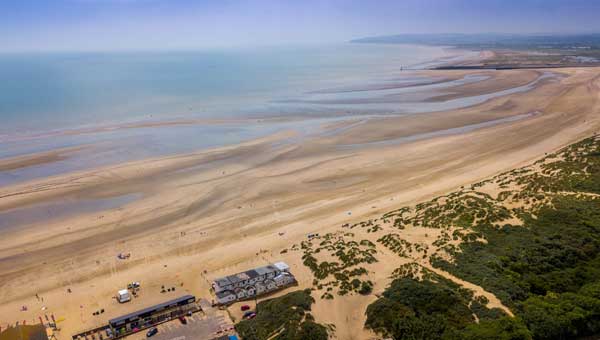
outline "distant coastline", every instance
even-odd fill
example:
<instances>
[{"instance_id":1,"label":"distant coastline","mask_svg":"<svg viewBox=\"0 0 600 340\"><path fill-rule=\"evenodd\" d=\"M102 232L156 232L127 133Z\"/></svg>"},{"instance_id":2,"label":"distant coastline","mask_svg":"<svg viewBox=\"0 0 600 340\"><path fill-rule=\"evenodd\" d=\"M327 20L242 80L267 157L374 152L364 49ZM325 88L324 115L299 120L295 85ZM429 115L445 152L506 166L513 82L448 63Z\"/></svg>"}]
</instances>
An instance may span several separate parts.
<instances>
[{"instance_id":1,"label":"distant coastline","mask_svg":"<svg viewBox=\"0 0 600 340\"><path fill-rule=\"evenodd\" d=\"M443 65L433 66L432 69L445 70L475 70L488 69L499 70L522 69L558 68L575 67L600 67L600 34L575 34L571 35L543 34L534 35L520 34L405 34L403 35L375 36L352 40L351 43L376 44L419 44L431 46L451 46L455 48L476 51L493 51L490 56L479 61L455 62Z\"/></svg>"}]
</instances>

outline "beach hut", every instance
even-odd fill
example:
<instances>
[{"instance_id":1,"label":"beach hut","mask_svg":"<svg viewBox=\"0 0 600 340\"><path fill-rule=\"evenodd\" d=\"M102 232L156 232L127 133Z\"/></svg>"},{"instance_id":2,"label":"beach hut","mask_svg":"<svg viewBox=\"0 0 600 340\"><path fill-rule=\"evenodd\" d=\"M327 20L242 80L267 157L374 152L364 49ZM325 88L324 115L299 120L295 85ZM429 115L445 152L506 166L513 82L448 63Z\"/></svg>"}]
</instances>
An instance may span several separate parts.
<instances>
[{"instance_id":1,"label":"beach hut","mask_svg":"<svg viewBox=\"0 0 600 340\"><path fill-rule=\"evenodd\" d=\"M249 297L256 295L256 288L253 286L248 286L246 289L246 295Z\"/></svg>"},{"instance_id":2,"label":"beach hut","mask_svg":"<svg viewBox=\"0 0 600 340\"><path fill-rule=\"evenodd\" d=\"M216 293L217 301L220 304L227 304L233 302L237 300L237 296L231 291L222 291Z\"/></svg>"},{"instance_id":3,"label":"beach hut","mask_svg":"<svg viewBox=\"0 0 600 340\"><path fill-rule=\"evenodd\" d=\"M277 268L278 271L283 272L289 272L290 267L284 262L277 262L272 265L276 268Z\"/></svg>"},{"instance_id":4,"label":"beach hut","mask_svg":"<svg viewBox=\"0 0 600 340\"><path fill-rule=\"evenodd\" d=\"M268 279L264 281L264 283L266 287L267 291L269 291L277 289L277 284L272 279Z\"/></svg>"},{"instance_id":5,"label":"beach hut","mask_svg":"<svg viewBox=\"0 0 600 340\"><path fill-rule=\"evenodd\" d=\"M234 291L237 297L237 299L242 299L246 297L246 290L243 288L236 288Z\"/></svg>"},{"instance_id":6,"label":"beach hut","mask_svg":"<svg viewBox=\"0 0 600 340\"><path fill-rule=\"evenodd\" d=\"M265 284L261 283L263 282L259 282L255 284L256 294L260 295L261 294L265 292L267 290Z\"/></svg>"}]
</instances>

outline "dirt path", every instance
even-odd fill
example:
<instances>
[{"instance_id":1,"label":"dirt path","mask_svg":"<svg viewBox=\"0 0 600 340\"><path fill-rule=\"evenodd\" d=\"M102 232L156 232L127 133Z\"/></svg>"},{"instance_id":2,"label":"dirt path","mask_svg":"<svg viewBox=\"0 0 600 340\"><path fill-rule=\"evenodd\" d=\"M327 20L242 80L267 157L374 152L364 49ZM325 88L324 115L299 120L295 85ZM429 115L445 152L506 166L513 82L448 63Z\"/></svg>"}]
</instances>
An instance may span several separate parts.
<instances>
[{"instance_id":1,"label":"dirt path","mask_svg":"<svg viewBox=\"0 0 600 340\"><path fill-rule=\"evenodd\" d=\"M475 292L475 296L483 296L488 299L489 302L487 308L499 308L511 316L515 316L510 309L502 304L502 302L493 294L476 285L458 278L451 274L427 264L421 264L426 268L445 278L450 280L466 288Z\"/></svg>"}]
</instances>

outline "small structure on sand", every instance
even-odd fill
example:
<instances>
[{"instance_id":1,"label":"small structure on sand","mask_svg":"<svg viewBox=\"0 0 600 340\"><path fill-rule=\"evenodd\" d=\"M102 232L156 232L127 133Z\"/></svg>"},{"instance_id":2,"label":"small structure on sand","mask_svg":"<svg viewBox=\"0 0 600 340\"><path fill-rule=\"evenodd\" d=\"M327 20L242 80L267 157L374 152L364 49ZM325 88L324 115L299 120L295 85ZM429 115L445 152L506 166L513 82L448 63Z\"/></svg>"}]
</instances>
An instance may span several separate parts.
<instances>
[{"instance_id":1,"label":"small structure on sand","mask_svg":"<svg viewBox=\"0 0 600 340\"><path fill-rule=\"evenodd\" d=\"M131 297L128 289L121 289L123 290L119 290L117 294L117 300L119 303L123 303L127 302L131 300Z\"/></svg>"},{"instance_id":2,"label":"small structure on sand","mask_svg":"<svg viewBox=\"0 0 600 340\"><path fill-rule=\"evenodd\" d=\"M117 256L118 259L125 260L130 258L131 254L131 253L127 252L129 253L119 253Z\"/></svg>"}]
</instances>

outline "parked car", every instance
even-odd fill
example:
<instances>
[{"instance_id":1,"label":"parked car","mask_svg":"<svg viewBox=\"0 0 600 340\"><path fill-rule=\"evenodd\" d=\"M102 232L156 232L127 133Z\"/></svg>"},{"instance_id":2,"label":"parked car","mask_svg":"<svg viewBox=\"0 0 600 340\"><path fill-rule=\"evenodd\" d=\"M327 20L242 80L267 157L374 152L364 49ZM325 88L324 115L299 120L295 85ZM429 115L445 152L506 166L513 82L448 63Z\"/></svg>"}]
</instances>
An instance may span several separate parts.
<instances>
[{"instance_id":1,"label":"parked car","mask_svg":"<svg viewBox=\"0 0 600 340\"><path fill-rule=\"evenodd\" d=\"M181 323L185 325L186 323L187 325L187 318L186 320L185 316L181 315L183 316L179 316L179 319Z\"/></svg>"},{"instance_id":2,"label":"parked car","mask_svg":"<svg viewBox=\"0 0 600 340\"><path fill-rule=\"evenodd\" d=\"M254 319L252 318L256 317L257 314L256 313L252 313L246 318L249 319Z\"/></svg>"},{"instance_id":3,"label":"parked car","mask_svg":"<svg viewBox=\"0 0 600 340\"><path fill-rule=\"evenodd\" d=\"M252 311L248 311L243 314L243 318L247 318L252 314L256 314Z\"/></svg>"},{"instance_id":4,"label":"parked car","mask_svg":"<svg viewBox=\"0 0 600 340\"><path fill-rule=\"evenodd\" d=\"M154 327L150 329L146 334L147 337L151 337L157 334L158 333L158 329L155 327Z\"/></svg>"},{"instance_id":5,"label":"parked car","mask_svg":"<svg viewBox=\"0 0 600 340\"><path fill-rule=\"evenodd\" d=\"M250 306L248 305L242 305L241 307L241 311L246 311L250 310Z\"/></svg>"}]
</instances>

